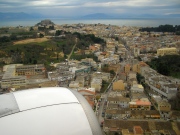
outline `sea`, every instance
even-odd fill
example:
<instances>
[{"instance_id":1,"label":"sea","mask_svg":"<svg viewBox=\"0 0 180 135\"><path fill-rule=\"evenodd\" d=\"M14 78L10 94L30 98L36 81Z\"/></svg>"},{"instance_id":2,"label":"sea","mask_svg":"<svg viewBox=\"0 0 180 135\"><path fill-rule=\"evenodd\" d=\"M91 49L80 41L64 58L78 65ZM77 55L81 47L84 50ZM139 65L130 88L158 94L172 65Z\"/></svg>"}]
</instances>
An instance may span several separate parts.
<instances>
[{"instance_id":1,"label":"sea","mask_svg":"<svg viewBox=\"0 0 180 135\"><path fill-rule=\"evenodd\" d=\"M100 23L101 24L112 25L116 25L121 27L122 26L129 26L146 27L156 27L160 25L170 24L171 25L180 25L180 18L134 18L114 19L70 19L64 18L66 19L60 18L56 18L52 19L49 19L56 24L62 25L63 24L76 24L80 23L87 24L96 24ZM44 18L42 19L32 19L10 20L0 20L0 27L12 26L16 27L17 26L33 26L42 20L44 20Z\"/></svg>"}]
</instances>

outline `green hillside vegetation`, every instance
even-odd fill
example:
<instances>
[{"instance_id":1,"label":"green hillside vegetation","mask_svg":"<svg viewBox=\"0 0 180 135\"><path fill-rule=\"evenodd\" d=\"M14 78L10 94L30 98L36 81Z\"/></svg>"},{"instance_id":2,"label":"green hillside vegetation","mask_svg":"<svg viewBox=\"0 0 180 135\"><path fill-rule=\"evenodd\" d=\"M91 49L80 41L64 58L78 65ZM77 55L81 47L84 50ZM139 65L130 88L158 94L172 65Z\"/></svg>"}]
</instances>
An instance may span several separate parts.
<instances>
[{"instance_id":1,"label":"green hillside vegetation","mask_svg":"<svg viewBox=\"0 0 180 135\"><path fill-rule=\"evenodd\" d=\"M165 56L164 56L157 58L152 59L151 62L148 63L150 66L151 67L157 71L161 74L168 76L171 76L176 78L180 78L180 55L167 55Z\"/></svg>"},{"instance_id":2,"label":"green hillside vegetation","mask_svg":"<svg viewBox=\"0 0 180 135\"><path fill-rule=\"evenodd\" d=\"M1 44L3 42L0 42L0 58L5 57L12 57L13 59L13 63L33 64L40 63L45 63L43 64L48 65L52 62L60 62L65 60L70 53L74 45L77 44L76 49L74 50L82 49L86 49L90 44L97 43L102 43L104 46L105 44L104 40L97 38L93 35L84 35L77 33L72 34L72 33L60 31L63 32L57 35L61 35L62 34L66 36L64 37L55 37L47 41L39 43L34 42L34 43L21 44L13 45L12 41L11 41ZM71 55L75 58L71 57L71 58L81 60L79 59L85 58L87 57L96 59L93 54L85 55L80 54L79 56L77 55ZM76 44L75 40L77 37L78 39Z\"/></svg>"},{"instance_id":3,"label":"green hillside vegetation","mask_svg":"<svg viewBox=\"0 0 180 135\"><path fill-rule=\"evenodd\" d=\"M11 29L7 28L0 28L0 34L2 34L0 37L0 46L6 45L7 43L15 41L20 40L31 38L36 38L37 36L37 32L39 31L32 30L28 31L24 29L14 28Z\"/></svg>"},{"instance_id":4,"label":"green hillside vegetation","mask_svg":"<svg viewBox=\"0 0 180 135\"><path fill-rule=\"evenodd\" d=\"M165 24L167 25L161 25L158 27L148 27L139 29L140 31L155 32L172 32L176 34L176 35L180 35L180 25L174 25L176 26Z\"/></svg>"}]
</instances>

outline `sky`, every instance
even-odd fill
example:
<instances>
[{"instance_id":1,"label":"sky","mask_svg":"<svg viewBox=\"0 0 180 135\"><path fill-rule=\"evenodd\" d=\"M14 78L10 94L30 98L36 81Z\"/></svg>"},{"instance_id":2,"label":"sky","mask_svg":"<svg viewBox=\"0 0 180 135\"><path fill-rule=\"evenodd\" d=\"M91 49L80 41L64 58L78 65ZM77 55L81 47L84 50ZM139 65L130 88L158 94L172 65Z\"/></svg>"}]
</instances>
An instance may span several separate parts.
<instances>
[{"instance_id":1,"label":"sky","mask_svg":"<svg viewBox=\"0 0 180 135\"><path fill-rule=\"evenodd\" d=\"M149 15L150 14L159 15L180 14L180 0L0 0L0 12L17 12L34 13L51 16L83 16L89 14L99 13L103 13L111 15L111 14L115 14L119 15L124 14L138 15L145 14Z\"/></svg>"}]
</instances>

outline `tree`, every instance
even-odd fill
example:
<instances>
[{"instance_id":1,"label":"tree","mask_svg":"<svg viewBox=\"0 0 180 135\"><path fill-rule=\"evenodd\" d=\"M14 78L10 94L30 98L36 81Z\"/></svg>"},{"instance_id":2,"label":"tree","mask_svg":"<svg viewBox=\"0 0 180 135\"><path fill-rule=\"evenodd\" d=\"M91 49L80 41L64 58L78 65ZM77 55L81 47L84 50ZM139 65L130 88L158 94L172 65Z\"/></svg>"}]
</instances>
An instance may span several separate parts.
<instances>
[{"instance_id":1,"label":"tree","mask_svg":"<svg viewBox=\"0 0 180 135\"><path fill-rule=\"evenodd\" d=\"M33 31L34 30L33 27L32 28L31 26L29 31Z\"/></svg>"},{"instance_id":2,"label":"tree","mask_svg":"<svg viewBox=\"0 0 180 135\"><path fill-rule=\"evenodd\" d=\"M40 38L44 37L44 36L41 32L39 36Z\"/></svg>"},{"instance_id":3,"label":"tree","mask_svg":"<svg viewBox=\"0 0 180 135\"><path fill-rule=\"evenodd\" d=\"M144 78L141 74L137 73L136 76L138 83L141 84L142 82L143 80L144 82Z\"/></svg>"},{"instance_id":4,"label":"tree","mask_svg":"<svg viewBox=\"0 0 180 135\"><path fill-rule=\"evenodd\" d=\"M29 59L29 63L32 63L32 59L30 57Z\"/></svg>"},{"instance_id":5,"label":"tree","mask_svg":"<svg viewBox=\"0 0 180 135\"><path fill-rule=\"evenodd\" d=\"M67 59L67 55L65 53L64 55L64 59Z\"/></svg>"},{"instance_id":6,"label":"tree","mask_svg":"<svg viewBox=\"0 0 180 135\"><path fill-rule=\"evenodd\" d=\"M0 42L10 42L11 41L10 37L6 36L2 36L4 37L0 37Z\"/></svg>"},{"instance_id":7,"label":"tree","mask_svg":"<svg viewBox=\"0 0 180 135\"><path fill-rule=\"evenodd\" d=\"M59 58L59 54L57 52L57 59L56 57L57 61Z\"/></svg>"},{"instance_id":8,"label":"tree","mask_svg":"<svg viewBox=\"0 0 180 135\"><path fill-rule=\"evenodd\" d=\"M168 76L172 76L175 77L180 78L180 56L178 55L167 55L165 56L160 56L162 57L152 59L150 63L149 61L148 63L150 66L152 68L156 70L161 74Z\"/></svg>"},{"instance_id":9,"label":"tree","mask_svg":"<svg viewBox=\"0 0 180 135\"><path fill-rule=\"evenodd\" d=\"M119 133L117 132L115 132L114 135L119 135Z\"/></svg>"},{"instance_id":10,"label":"tree","mask_svg":"<svg viewBox=\"0 0 180 135\"><path fill-rule=\"evenodd\" d=\"M33 60L33 64L37 64L37 60L35 60L37 59Z\"/></svg>"},{"instance_id":11,"label":"tree","mask_svg":"<svg viewBox=\"0 0 180 135\"><path fill-rule=\"evenodd\" d=\"M57 36L61 35L63 32L62 30L57 30L55 34Z\"/></svg>"},{"instance_id":12,"label":"tree","mask_svg":"<svg viewBox=\"0 0 180 135\"><path fill-rule=\"evenodd\" d=\"M158 64L157 69L160 74L167 75L167 77L170 73L169 68L168 70L168 65L164 63L159 63L159 66Z\"/></svg>"},{"instance_id":13,"label":"tree","mask_svg":"<svg viewBox=\"0 0 180 135\"><path fill-rule=\"evenodd\" d=\"M115 70L110 70L110 74L114 75L117 74L113 71Z\"/></svg>"},{"instance_id":14,"label":"tree","mask_svg":"<svg viewBox=\"0 0 180 135\"><path fill-rule=\"evenodd\" d=\"M13 33L10 37L11 40L17 40L17 36L14 34Z\"/></svg>"}]
</instances>

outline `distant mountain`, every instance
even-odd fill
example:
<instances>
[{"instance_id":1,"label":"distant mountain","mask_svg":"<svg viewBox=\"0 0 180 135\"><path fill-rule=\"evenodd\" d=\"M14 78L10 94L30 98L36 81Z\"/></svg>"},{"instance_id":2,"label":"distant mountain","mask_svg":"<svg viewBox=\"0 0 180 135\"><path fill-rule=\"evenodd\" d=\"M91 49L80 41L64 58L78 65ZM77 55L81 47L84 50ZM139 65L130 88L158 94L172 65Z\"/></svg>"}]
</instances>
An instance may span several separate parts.
<instances>
[{"instance_id":1,"label":"distant mountain","mask_svg":"<svg viewBox=\"0 0 180 135\"><path fill-rule=\"evenodd\" d=\"M3 13L5 12L0 12L0 20L14 19L18 20L23 19L33 19L38 18L36 19L42 18L40 19L49 18L62 18L85 19L113 19L117 18L115 19L122 18L180 18L180 14L174 14L164 15L148 14L132 14L134 13L130 14L129 13L119 14L115 13L111 14L99 13L90 14L83 16L75 16L77 17L72 16L66 17L68 16L62 16L56 15L58 16L54 15L56 16L51 15L51 16L42 15L38 13L34 13L30 14L22 12L14 13L16 12L11 12Z\"/></svg>"},{"instance_id":2,"label":"distant mountain","mask_svg":"<svg viewBox=\"0 0 180 135\"><path fill-rule=\"evenodd\" d=\"M79 18L86 19L102 19L109 18L113 18L113 16L102 13L97 13L93 14L89 14L81 17Z\"/></svg>"},{"instance_id":3,"label":"distant mountain","mask_svg":"<svg viewBox=\"0 0 180 135\"><path fill-rule=\"evenodd\" d=\"M83 19L113 19L117 18L115 19L122 18L180 18L180 14L173 14L165 15L149 14L125 14L127 13L121 14L112 14L108 15L103 13L94 13L96 14L91 14L84 16L80 17Z\"/></svg>"},{"instance_id":4,"label":"distant mountain","mask_svg":"<svg viewBox=\"0 0 180 135\"><path fill-rule=\"evenodd\" d=\"M165 16L170 17L180 18L180 14L170 14Z\"/></svg>"},{"instance_id":5,"label":"distant mountain","mask_svg":"<svg viewBox=\"0 0 180 135\"><path fill-rule=\"evenodd\" d=\"M107 14L101 13L94 13L96 14L91 14L80 17L83 19L110 19L117 18L115 19L120 18L155 18L166 17L170 17L168 16L161 15L147 14L125 14L127 13L123 14L115 14L117 13L108 15Z\"/></svg>"},{"instance_id":6,"label":"distant mountain","mask_svg":"<svg viewBox=\"0 0 180 135\"><path fill-rule=\"evenodd\" d=\"M4 13L0 12L0 19L4 20L7 19L25 19L40 18L44 16L37 14L29 14L22 12L14 13L10 12Z\"/></svg>"},{"instance_id":7,"label":"distant mountain","mask_svg":"<svg viewBox=\"0 0 180 135\"><path fill-rule=\"evenodd\" d=\"M138 15L135 15L135 17L142 18L155 18L159 17L159 15L149 14L142 14Z\"/></svg>"},{"instance_id":8,"label":"distant mountain","mask_svg":"<svg viewBox=\"0 0 180 135\"><path fill-rule=\"evenodd\" d=\"M136 15L136 17L143 18L179 18L180 16L180 14L175 14L163 15L149 14L143 14L139 15Z\"/></svg>"}]
</instances>

